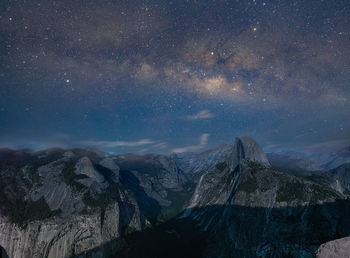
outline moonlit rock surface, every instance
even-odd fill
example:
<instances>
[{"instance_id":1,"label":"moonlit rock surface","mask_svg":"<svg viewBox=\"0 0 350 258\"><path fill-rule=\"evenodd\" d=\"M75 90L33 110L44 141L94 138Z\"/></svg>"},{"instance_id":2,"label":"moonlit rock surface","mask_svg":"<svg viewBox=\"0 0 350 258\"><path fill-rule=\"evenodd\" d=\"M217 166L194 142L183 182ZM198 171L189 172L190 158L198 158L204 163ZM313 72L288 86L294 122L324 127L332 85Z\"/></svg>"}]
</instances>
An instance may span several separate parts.
<instances>
[{"instance_id":1,"label":"moonlit rock surface","mask_svg":"<svg viewBox=\"0 0 350 258\"><path fill-rule=\"evenodd\" d=\"M112 178L114 182L119 182L119 173L120 169L119 167L114 160L115 159L109 158L105 158L99 163L104 167L109 169L114 173L114 177Z\"/></svg>"},{"instance_id":2,"label":"moonlit rock surface","mask_svg":"<svg viewBox=\"0 0 350 258\"><path fill-rule=\"evenodd\" d=\"M201 176L205 171L210 170L214 168L216 163L224 161L227 153L231 150L232 146L225 144L223 144L214 149L205 151L200 153L192 152L178 153L174 153L172 156L180 170L185 174L188 179L198 182Z\"/></svg>"},{"instance_id":3,"label":"moonlit rock surface","mask_svg":"<svg viewBox=\"0 0 350 258\"><path fill-rule=\"evenodd\" d=\"M28 224L26 228L22 228L0 217L0 243L5 249L9 256L14 258L33 257L48 257L52 258L69 257L86 252L94 247L98 247L111 240L119 237L120 233L120 212L117 204L107 209L104 215L103 219L105 223L101 226L101 215L97 213L89 216L75 215L69 220L56 220L34 221ZM103 257L102 252L101 253L99 257Z\"/></svg>"},{"instance_id":4,"label":"moonlit rock surface","mask_svg":"<svg viewBox=\"0 0 350 258\"><path fill-rule=\"evenodd\" d=\"M255 141L248 137L236 138L235 143L224 161L216 163L213 169L204 172L199 181L187 208L178 218L179 221L194 221L201 231L206 232L213 243L203 251L205 257L312 257L315 250L314 245L321 237L327 239L319 243L334 239L337 233L335 225L340 225L342 237L349 232L348 219L349 209L344 206L344 196L330 187L284 172L271 168L262 150ZM303 239L303 246L296 245L290 239Z\"/></svg>"},{"instance_id":5,"label":"moonlit rock surface","mask_svg":"<svg viewBox=\"0 0 350 258\"><path fill-rule=\"evenodd\" d=\"M335 240L325 243L320 246L316 252L316 257L319 258L349 258L350 256L350 237L347 237Z\"/></svg>"},{"instance_id":6,"label":"moonlit rock surface","mask_svg":"<svg viewBox=\"0 0 350 258\"><path fill-rule=\"evenodd\" d=\"M243 178L242 177L241 168L246 161L254 161L266 167L271 166L265 154L260 146L250 137L236 138L233 147L228 151L224 162L217 162L213 164L212 169L204 172L200 178L190 203L189 207L212 205L225 204L230 197L232 189L235 189L240 183ZM217 192L217 187L219 184L221 189L221 182L224 181L229 171L235 171L233 176L228 183L231 184L227 191L222 190ZM216 168L220 163L225 167L217 169Z\"/></svg>"},{"instance_id":7,"label":"moonlit rock surface","mask_svg":"<svg viewBox=\"0 0 350 258\"><path fill-rule=\"evenodd\" d=\"M133 194L111 180L107 181L97 168L100 162L106 165L101 159L92 160L85 155L93 156L92 152L85 152L82 156L79 152L83 150L71 151L50 151L45 157L43 152L33 153L7 150L0 152L0 157L7 157L0 160L0 245L11 258L21 258L44 257L53 258L79 256L84 258L86 252L92 253L89 257L109 257L111 253L123 246L122 234L127 227L129 231L141 230L148 222L141 213Z\"/></svg>"},{"instance_id":8,"label":"moonlit rock surface","mask_svg":"<svg viewBox=\"0 0 350 258\"><path fill-rule=\"evenodd\" d=\"M228 158L230 168L233 169L243 161L241 160L248 160L258 162L266 166L270 166L270 164L264 152L261 147L260 147L256 141L249 137L243 136L245 137L237 138L235 139L235 143L233 147L229 153L228 152L227 160Z\"/></svg>"},{"instance_id":9,"label":"moonlit rock surface","mask_svg":"<svg viewBox=\"0 0 350 258\"><path fill-rule=\"evenodd\" d=\"M85 175L94 181L95 181L98 183L102 183L105 181L103 176L97 171L95 169L92 163L89 158L85 157L84 157L80 159L75 166L76 170L75 171L76 174L81 174Z\"/></svg>"}]
</instances>

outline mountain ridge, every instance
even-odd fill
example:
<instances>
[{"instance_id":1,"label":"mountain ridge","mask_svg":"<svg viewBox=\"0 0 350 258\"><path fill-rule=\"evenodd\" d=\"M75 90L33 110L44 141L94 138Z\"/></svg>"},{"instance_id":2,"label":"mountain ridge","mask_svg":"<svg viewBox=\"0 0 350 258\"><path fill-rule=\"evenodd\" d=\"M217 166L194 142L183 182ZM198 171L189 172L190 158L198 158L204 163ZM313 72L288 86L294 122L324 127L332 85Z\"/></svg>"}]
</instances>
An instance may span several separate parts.
<instances>
[{"instance_id":1,"label":"mountain ridge","mask_svg":"<svg viewBox=\"0 0 350 258\"><path fill-rule=\"evenodd\" d=\"M124 253L133 243L128 241L128 236L152 229L157 230L160 226L162 236L167 233L162 230L179 231L172 227L166 229L167 221L172 221L181 228L196 226L212 239L217 239L214 233L220 229L220 236L227 242L227 246L209 244L203 248L208 251L208 258L220 253L224 255L231 251L240 255L245 254L245 248L250 245L255 247L246 255L259 255L283 254L283 248L296 255L314 252L318 244L343 236L348 230L348 221L338 214L341 204L334 204L346 199L347 194L332 187L332 181L323 180L321 184L311 178L299 177L273 168L263 150L251 137L240 137L235 139L234 145L221 145L217 148L199 153L175 154L169 156L157 154L135 155L136 154L110 155L98 153L90 149L52 149L35 152L8 150L0 151L0 172L1 182L0 199L4 205L0 209L0 244L11 257L33 257L40 256L55 257L70 256L89 257L93 255L107 257L115 253ZM259 222L256 233L264 235L263 241L275 239L276 232L280 232L279 244L265 244L253 237L237 240L237 234L247 235L237 223L241 223L252 230L250 224L255 226ZM314 230L322 225L321 220L330 227L320 240L316 232L306 235L302 233L310 227ZM283 217L293 216L293 222L288 227L297 226L297 231L281 232L278 226L286 224ZM293 234L300 234L308 244L298 249L289 238ZM343 178L343 186L347 185L347 166L333 173L339 178ZM314 209L324 217L313 226L309 225L315 215ZM343 225L343 229L333 229L337 225ZM230 243L235 243L236 247L232 247ZM294 221L301 221L302 226ZM232 216L237 219L232 222Z\"/></svg>"}]
</instances>

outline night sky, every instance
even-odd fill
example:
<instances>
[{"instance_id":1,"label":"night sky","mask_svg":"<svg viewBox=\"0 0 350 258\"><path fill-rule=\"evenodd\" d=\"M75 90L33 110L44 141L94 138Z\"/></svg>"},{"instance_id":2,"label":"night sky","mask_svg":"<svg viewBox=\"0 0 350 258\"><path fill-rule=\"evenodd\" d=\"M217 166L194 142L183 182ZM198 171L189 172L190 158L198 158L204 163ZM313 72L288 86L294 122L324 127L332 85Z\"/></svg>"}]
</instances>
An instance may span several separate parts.
<instances>
[{"instance_id":1,"label":"night sky","mask_svg":"<svg viewBox=\"0 0 350 258\"><path fill-rule=\"evenodd\" d=\"M13 148L90 147L116 153L134 152L139 153L151 152L164 153L205 150L223 143L232 144L236 136L248 135L256 139L266 150L298 148L326 143L349 143L350 134L350 1L333 0L277 1L262 0L172 1L103 1L10 1L2 0L0 7L0 146Z\"/></svg>"}]
</instances>

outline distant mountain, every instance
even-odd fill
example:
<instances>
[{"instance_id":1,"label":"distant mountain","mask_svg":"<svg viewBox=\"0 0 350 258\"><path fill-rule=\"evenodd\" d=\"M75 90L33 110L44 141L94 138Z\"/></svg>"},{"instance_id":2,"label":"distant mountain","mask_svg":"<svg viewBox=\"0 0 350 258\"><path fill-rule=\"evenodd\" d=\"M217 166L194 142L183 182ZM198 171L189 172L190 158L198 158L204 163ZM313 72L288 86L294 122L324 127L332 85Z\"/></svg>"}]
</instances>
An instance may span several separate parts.
<instances>
[{"instance_id":1,"label":"distant mountain","mask_svg":"<svg viewBox=\"0 0 350 258\"><path fill-rule=\"evenodd\" d=\"M228 153L224 161L216 163L215 168L207 171L202 175L200 179L190 203L189 208L194 207L199 207L204 205L219 204L223 201L233 197L230 194L234 192L243 179L240 173L243 167L242 160L248 160L252 162L256 162L269 168L270 164L260 146L253 140L247 137L242 138L236 138L235 143ZM236 171L236 173L232 174L227 173L227 171Z\"/></svg>"},{"instance_id":2,"label":"distant mountain","mask_svg":"<svg viewBox=\"0 0 350 258\"><path fill-rule=\"evenodd\" d=\"M336 175L336 176L343 188L350 192L350 163L346 163L330 171L332 172L332 173Z\"/></svg>"},{"instance_id":3,"label":"distant mountain","mask_svg":"<svg viewBox=\"0 0 350 258\"><path fill-rule=\"evenodd\" d=\"M337 191L349 195L350 191L350 163L346 163L350 157L349 147L341 150L329 155L328 159L329 161L322 165L317 163L313 159L295 154L268 153L267 156L273 168L282 171L295 175L305 177L320 184L331 187Z\"/></svg>"},{"instance_id":4,"label":"distant mountain","mask_svg":"<svg viewBox=\"0 0 350 258\"><path fill-rule=\"evenodd\" d=\"M336 200L345 200L345 196L329 187L326 187L308 180L272 169L260 147L252 139L246 138L236 139L234 147L223 163L217 164L215 169L203 174L188 208L183 214L181 218L185 220L190 219L207 232L212 242L206 251L208 257L224 257L228 256L239 257L252 257L256 256L271 257L282 257L290 255L294 257L311 256L318 246L326 240L350 233L350 223L346 216L350 215L350 208L343 209L344 203ZM346 219L346 224L341 226L341 232L339 227Z\"/></svg>"},{"instance_id":5,"label":"distant mountain","mask_svg":"<svg viewBox=\"0 0 350 258\"><path fill-rule=\"evenodd\" d=\"M200 153L184 153L168 155L149 154L143 155L113 155L92 149L52 149L35 152L27 150L0 149L0 246L11 257L112 257L114 253L118 257L286 257L311 257L321 244L350 234L349 176L349 166L345 164L331 171L309 176L308 174L301 177L292 174L287 168L312 170L316 166L303 160L275 156L269 160L259 145L249 137L236 138L234 145L222 145L215 149Z\"/></svg>"},{"instance_id":6,"label":"distant mountain","mask_svg":"<svg viewBox=\"0 0 350 258\"><path fill-rule=\"evenodd\" d=\"M127 154L115 156L115 159L121 169L120 173L121 183L128 189L134 193L141 209L147 217L154 222L158 220L164 220L176 215L179 211L183 209L185 204L192 194L194 189L193 187L194 183L188 180L185 175L178 167L174 159L165 155L148 154L142 155Z\"/></svg>"},{"instance_id":7,"label":"distant mountain","mask_svg":"<svg viewBox=\"0 0 350 258\"><path fill-rule=\"evenodd\" d=\"M226 144L222 144L215 149L199 153L192 152L178 153L174 154L171 156L175 161L178 167L184 174L186 178L195 182L199 182L198 181L203 172L214 168L215 164L222 161L226 158L227 153L231 150L232 146Z\"/></svg>"},{"instance_id":8,"label":"distant mountain","mask_svg":"<svg viewBox=\"0 0 350 258\"><path fill-rule=\"evenodd\" d=\"M333 169L338 167L346 163L350 163L350 146L345 148L344 148L337 152L331 155L330 156L328 160L323 166L327 169Z\"/></svg>"},{"instance_id":9,"label":"distant mountain","mask_svg":"<svg viewBox=\"0 0 350 258\"><path fill-rule=\"evenodd\" d=\"M324 148L310 149L302 151L286 151L272 152L267 154L270 161L277 167L281 167L285 169L289 169L290 172L296 172L300 169L305 170L304 172L311 171L325 171L333 169L341 165L346 163L350 163L350 146L341 149L335 150L334 147L328 149L325 145Z\"/></svg>"},{"instance_id":10,"label":"distant mountain","mask_svg":"<svg viewBox=\"0 0 350 258\"><path fill-rule=\"evenodd\" d=\"M127 242L134 248L128 248L118 253L116 257L266 257L312 257L320 244L336 238L348 235L350 231L350 207L345 195L331 188L306 179L273 169L262 150L255 141L247 137L237 138L224 160L216 164L214 168L203 173L198 183L195 191L186 210L175 219L147 231L137 233L127 238Z\"/></svg>"},{"instance_id":11,"label":"distant mountain","mask_svg":"<svg viewBox=\"0 0 350 258\"><path fill-rule=\"evenodd\" d=\"M321 166L311 159L308 158L295 155L287 155L271 153L267 153L267 157L273 168L293 174L300 176L310 176L313 174L321 172L319 171L323 171L325 170Z\"/></svg>"}]
</instances>

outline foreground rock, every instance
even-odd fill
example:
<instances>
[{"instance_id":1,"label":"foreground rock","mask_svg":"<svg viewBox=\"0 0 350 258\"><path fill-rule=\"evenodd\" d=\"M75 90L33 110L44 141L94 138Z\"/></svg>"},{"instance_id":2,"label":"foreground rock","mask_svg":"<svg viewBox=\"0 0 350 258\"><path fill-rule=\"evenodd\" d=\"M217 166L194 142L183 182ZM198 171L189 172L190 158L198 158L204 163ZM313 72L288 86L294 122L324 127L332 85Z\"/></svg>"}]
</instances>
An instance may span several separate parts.
<instances>
[{"instance_id":1,"label":"foreground rock","mask_svg":"<svg viewBox=\"0 0 350 258\"><path fill-rule=\"evenodd\" d=\"M315 254L317 258L349 258L350 256L350 237L346 237L339 239L335 240L322 244L318 249Z\"/></svg>"}]
</instances>

